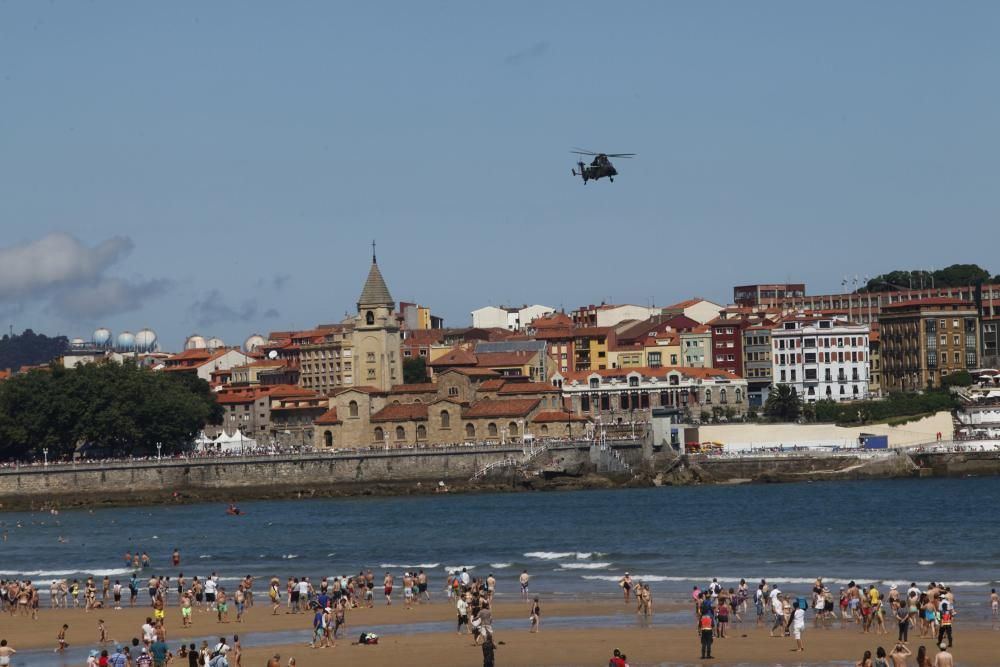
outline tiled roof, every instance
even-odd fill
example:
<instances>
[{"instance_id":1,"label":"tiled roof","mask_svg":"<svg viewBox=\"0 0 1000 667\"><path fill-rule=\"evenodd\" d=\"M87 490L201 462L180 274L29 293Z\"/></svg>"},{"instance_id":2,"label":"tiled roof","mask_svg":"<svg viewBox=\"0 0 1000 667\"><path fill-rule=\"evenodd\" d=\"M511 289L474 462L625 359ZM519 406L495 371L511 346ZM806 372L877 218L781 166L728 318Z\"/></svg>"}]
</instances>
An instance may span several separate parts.
<instances>
[{"instance_id":1,"label":"tiled roof","mask_svg":"<svg viewBox=\"0 0 1000 667\"><path fill-rule=\"evenodd\" d=\"M392 297L376 263L374 257L368 276L358 300L358 306L392 305L394 302Z\"/></svg>"},{"instance_id":2,"label":"tiled roof","mask_svg":"<svg viewBox=\"0 0 1000 667\"><path fill-rule=\"evenodd\" d=\"M356 386L354 387L346 387L335 390L331 395L337 395L352 391L369 394L383 394L388 393L376 387L372 386Z\"/></svg>"},{"instance_id":3,"label":"tiled roof","mask_svg":"<svg viewBox=\"0 0 1000 667\"><path fill-rule=\"evenodd\" d=\"M500 374L495 371L488 368L476 368L478 367L468 368L461 367L449 369L470 377L491 378L500 376Z\"/></svg>"},{"instance_id":4,"label":"tiled roof","mask_svg":"<svg viewBox=\"0 0 1000 667\"><path fill-rule=\"evenodd\" d=\"M415 403L413 404L399 404L389 405L383 408L370 417L370 422L406 421L417 420L427 420L428 408L426 404Z\"/></svg>"},{"instance_id":5,"label":"tiled roof","mask_svg":"<svg viewBox=\"0 0 1000 667\"><path fill-rule=\"evenodd\" d=\"M499 395L526 394L551 393L560 393L558 388L543 382L506 382L499 390Z\"/></svg>"},{"instance_id":6,"label":"tiled roof","mask_svg":"<svg viewBox=\"0 0 1000 667\"><path fill-rule=\"evenodd\" d=\"M313 423L316 425L333 425L342 423L337 414L337 410L335 407L329 409L323 414L316 418Z\"/></svg>"},{"instance_id":7,"label":"tiled roof","mask_svg":"<svg viewBox=\"0 0 1000 667\"><path fill-rule=\"evenodd\" d=\"M477 355L467 350L460 348L455 348L429 363L431 367L460 366L474 366L477 362Z\"/></svg>"},{"instance_id":8,"label":"tiled roof","mask_svg":"<svg viewBox=\"0 0 1000 667\"><path fill-rule=\"evenodd\" d=\"M525 417L540 404L540 399L505 399L497 400L483 399L478 401L463 412L463 418L519 417Z\"/></svg>"},{"instance_id":9,"label":"tiled roof","mask_svg":"<svg viewBox=\"0 0 1000 667\"><path fill-rule=\"evenodd\" d=\"M970 308L975 307L972 302L956 298L946 297L929 297L931 298L916 299L905 301L901 301L880 306L882 310L900 308L911 306L934 306L955 305L966 306Z\"/></svg>"},{"instance_id":10,"label":"tiled roof","mask_svg":"<svg viewBox=\"0 0 1000 667\"><path fill-rule=\"evenodd\" d=\"M668 306L664 308L665 310L684 309L688 308L704 301L704 299L698 298L691 298L675 304Z\"/></svg>"},{"instance_id":11,"label":"tiled roof","mask_svg":"<svg viewBox=\"0 0 1000 667\"><path fill-rule=\"evenodd\" d=\"M538 352L530 351L515 351L513 352L494 352L478 353L474 355L477 366L486 368L495 367L518 366L523 366L531 362L536 356Z\"/></svg>"},{"instance_id":12,"label":"tiled roof","mask_svg":"<svg viewBox=\"0 0 1000 667\"><path fill-rule=\"evenodd\" d=\"M438 389L437 385L433 383L418 383L416 384L405 384L395 385L391 387L388 393L393 394L418 393L436 393Z\"/></svg>"},{"instance_id":13,"label":"tiled roof","mask_svg":"<svg viewBox=\"0 0 1000 667\"><path fill-rule=\"evenodd\" d=\"M505 380L498 378L487 380L481 383L478 388L481 391L497 391L501 389L505 384Z\"/></svg>"},{"instance_id":14,"label":"tiled roof","mask_svg":"<svg viewBox=\"0 0 1000 667\"><path fill-rule=\"evenodd\" d=\"M540 411L531 420L532 423L574 422L585 422L590 421L587 417L576 415L572 413L564 411Z\"/></svg>"}]
</instances>

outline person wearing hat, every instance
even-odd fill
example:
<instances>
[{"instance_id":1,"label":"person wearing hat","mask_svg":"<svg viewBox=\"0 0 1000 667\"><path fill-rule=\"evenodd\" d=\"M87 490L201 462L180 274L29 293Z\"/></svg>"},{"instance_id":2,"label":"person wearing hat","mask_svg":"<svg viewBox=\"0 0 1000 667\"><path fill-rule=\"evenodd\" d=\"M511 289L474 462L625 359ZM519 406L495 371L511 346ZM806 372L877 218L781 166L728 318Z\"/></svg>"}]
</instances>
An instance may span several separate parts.
<instances>
[{"instance_id":1,"label":"person wearing hat","mask_svg":"<svg viewBox=\"0 0 1000 667\"><path fill-rule=\"evenodd\" d=\"M632 581L630 575L627 570L619 583L623 590L624 602L627 606L630 600L630 594L632 587Z\"/></svg>"}]
</instances>

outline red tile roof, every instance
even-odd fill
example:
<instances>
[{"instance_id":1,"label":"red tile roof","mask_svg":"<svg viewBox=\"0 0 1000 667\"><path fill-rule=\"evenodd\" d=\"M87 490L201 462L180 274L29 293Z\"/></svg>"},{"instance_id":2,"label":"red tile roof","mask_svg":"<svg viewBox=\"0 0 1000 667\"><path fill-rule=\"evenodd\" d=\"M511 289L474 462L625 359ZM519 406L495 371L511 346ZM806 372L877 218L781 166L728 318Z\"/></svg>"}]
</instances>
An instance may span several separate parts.
<instances>
[{"instance_id":1,"label":"red tile roof","mask_svg":"<svg viewBox=\"0 0 1000 667\"><path fill-rule=\"evenodd\" d=\"M499 395L526 394L553 393L560 393L560 390L552 385L542 382L506 382L499 390Z\"/></svg>"},{"instance_id":2,"label":"red tile roof","mask_svg":"<svg viewBox=\"0 0 1000 667\"><path fill-rule=\"evenodd\" d=\"M427 420L428 408L426 404L415 403L413 404L399 404L389 405L383 408L370 417L370 422L408 421Z\"/></svg>"},{"instance_id":3,"label":"red tile roof","mask_svg":"<svg viewBox=\"0 0 1000 667\"><path fill-rule=\"evenodd\" d=\"M497 372L488 368L479 368L475 367L469 368L460 367L458 368L447 369L471 377L491 378L500 376L501 375Z\"/></svg>"},{"instance_id":4,"label":"red tile roof","mask_svg":"<svg viewBox=\"0 0 1000 667\"><path fill-rule=\"evenodd\" d=\"M335 407L329 409L323 414L316 418L313 423L316 425L333 425L342 423L337 414L337 410Z\"/></svg>"},{"instance_id":5,"label":"red tile roof","mask_svg":"<svg viewBox=\"0 0 1000 667\"><path fill-rule=\"evenodd\" d=\"M564 411L540 411L531 420L532 423L574 422L585 422L590 421L589 418Z\"/></svg>"},{"instance_id":6,"label":"red tile roof","mask_svg":"<svg viewBox=\"0 0 1000 667\"><path fill-rule=\"evenodd\" d=\"M481 383L478 388L481 391L497 391L501 389L505 384L505 380L498 378L487 380Z\"/></svg>"},{"instance_id":7,"label":"red tile roof","mask_svg":"<svg viewBox=\"0 0 1000 667\"><path fill-rule=\"evenodd\" d=\"M459 348L455 348L429 363L430 366L435 367L466 366L474 366L477 362L477 356L473 353L467 350Z\"/></svg>"},{"instance_id":8,"label":"red tile roof","mask_svg":"<svg viewBox=\"0 0 1000 667\"><path fill-rule=\"evenodd\" d=\"M483 399L478 401L463 412L463 418L521 417L525 417L540 404L540 399L507 399L497 400Z\"/></svg>"},{"instance_id":9,"label":"red tile roof","mask_svg":"<svg viewBox=\"0 0 1000 667\"><path fill-rule=\"evenodd\" d=\"M537 356L538 352L520 351L514 352L499 352L479 353L474 355L477 366L485 368L496 367L523 366L530 363Z\"/></svg>"}]
</instances>

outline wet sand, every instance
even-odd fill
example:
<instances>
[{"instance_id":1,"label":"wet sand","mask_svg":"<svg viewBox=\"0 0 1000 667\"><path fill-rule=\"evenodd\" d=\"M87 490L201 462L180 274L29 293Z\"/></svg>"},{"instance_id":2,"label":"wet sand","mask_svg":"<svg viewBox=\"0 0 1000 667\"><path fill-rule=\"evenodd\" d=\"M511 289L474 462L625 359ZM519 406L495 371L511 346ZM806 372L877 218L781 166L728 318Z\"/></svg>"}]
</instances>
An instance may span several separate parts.
<instances>
[{"instance_id":1,"label":"wet sand","mask_svg":"<svg viewBox=\"0 0 1000 667\"><path fill-rule=\"evenodd\" d=\"M733 627L728 638L716 640L713 651L715 661L701 661L699 639L694 629L679 625L646 627L595 627L588 618L586 627L546 629L546 618L607 617L610 623L634 616L634 607L611 601L574 601L543 603L542 631L537 634L528 634L527 606L520 602L499 602L494 619L515 624L517 630L497 629L497 664L505 666L551 666L604 665L615 647L626 653L632 665L683 664L754 664L758 665L851 664L860 659L864 649L892 648L894 635L862 635L855 627L818 629L808 625L803 637L807 651L793 654L794 641L788 638L769 638L767 628ZM304 633L301 643L244 648L243 666L263 667L268 657L279 652L283 666L293 656L300 667L320 667L343 659L361 667L375 667L403 665L454 667L481 664L481 648L472 646L470 637L449 632L406 633L405 626L419 623L454 622L453 606L441 601L407 610L400 605L349 611L347 636L331 649L310 649L304 644L312 616L279 614L271 617L269 608L251 608L244 623L219 624L212 615L196 610L193 629L181 629L178 609L170 606L167 613L167 641L173 651L182 637L240 634L245 643L261 632L296 631ZM68 642L75 647L96 647L96 620L103 617L114 640L127 641L140 634L139 628L150 610L144 607L119 611L41 610L39 620L6 616L0 617L0 634L17 649L54 647L56 633L62 623L69 623ZM954 653L959 665L997 665L1000 648L1000 634L982 626L963 628L960 617L955 627L957 647ZM351 645L366 626L399 625L398 631L383 634L378 646ZM909 645L914 652L920 644L933 648L932 640L913 637ZM687 608L676 604L658 606L661 613Z\"/></svg>"}]
</instances>

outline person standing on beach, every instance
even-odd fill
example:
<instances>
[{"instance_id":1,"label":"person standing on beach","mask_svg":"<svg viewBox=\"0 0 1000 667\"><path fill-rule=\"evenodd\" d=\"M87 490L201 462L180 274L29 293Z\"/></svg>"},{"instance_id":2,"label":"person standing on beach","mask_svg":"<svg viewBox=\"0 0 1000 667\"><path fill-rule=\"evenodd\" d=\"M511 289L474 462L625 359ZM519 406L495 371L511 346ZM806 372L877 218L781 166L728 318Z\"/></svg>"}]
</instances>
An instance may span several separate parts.
<instances>
[{"instance_id":1,"label":"person standing on beach","mask_svg":"<svg viewBox=\"0 0 1000 667\"><path fill-rule=\"evenodd\" d=\"M9 667L12 658L17 652L13 647L9 646L6 639L2 639L0 642L0 667Z\"/></svg>"},{"instance_id":2,"label":"person standing on beach","mask_svg":"<svg viewBox=\"0 0 1000 667\"><path fill-rule=\"evenodd\" d=\"M946 644L943 641L939 646L939 652L935 657L933 664L933 667L954 667L954 660L953 655L949 652Z\"/></svg>"},{"instance_id":3,"label":"person standing on beach","mask_svg":"<svg viewBox=\"0 0 1000 667\"><path fill-rule=\"evenodd\" d=\"M457 614L457 634L462 634L463 626L464 626L467 634L469 631L469 608L468 604L462 595L458 595L458 599L456 604Z\"/></svg>"},{"instance_id":4,"label":"person standing on beach","mask_svg":"<svg viewBox=\"0 0 1000 667\"><path fill-rule=\"evenodd\" d=\"M182 627L190 627L192 623L191 615L192 611L192 601L190 592L186 592L181 596L180 603L180 608L182 619Z\"/></svg>"},{"instance_id":5,"label":"person standing on beach","mask_svg":"<svg viewBox=\"0 0 1000 667\"><path fill-rule=\"evenodd\" d=\"M902 643L897 643L892 651L890 652L888 657L892 660L892 667L906 667L907 663L907 658L913 653Z\"/></svg>"},{"instance_id":6,"label":"person standing on beach","mask_svg":"<svg viewBox=\"0 0 1000 667\"><path fill-rule=\"evenodd\" d=\"M493 642L492 635L488 634L482 646L483 656L483 667L494 667L495 661L495 646Z\"/></svg>"},{"instance_id":7,"label":"person standing on beach","mask_svg":"<svg viewBox=\"0 0 1000 667\"><path fill-rule=\"evenodd\" d=\"M521 591L521 596L523 601L527 601L528 597L530 577L526 569L520 574L519 580Z\"/></svg>"},{"instance_id":8,"label":"person standing on beach","mask_svg":"<svg viewBox=\"0 0 1000 667\"><path fill-rule=\"evenodd\" d=\"M68 646L66 639L66 635L68 630L68 624L64 624L58 633L57 638L57 646L54 652L59 653L63 653Z\"/></svg>"},{"instance_id":9,"label":"person standing on beach","mask_svg":"<svg viewBox=\"0 0 1000 667\"><path fill-rule=\"evenodd\" d=\"M714 632L712 615L705 613L700 618L699 623L701 650L701 659L713 659L711 652Z\"/></svg>"},{"instance_id":10,"label":"person standing on beach","mask_svg":"<svg viewBox=\"0 0 1000 667\"><path fill-rule=\"evenodd\" d=\"M390 572L386 572L384 579L384 593L386 600L386 605L391 607L391 597L393 586L393 578Z\"/></svg>"},{"instance_id":11,"label":"person standing on beach","mask_svg":"<svg viewBox=\"0 0 1000 667\"><path fill-rule=\"evenodd\" d=\"M529 632L536 633L540 631L540 609L539 598L535 596L533 603L530 616L531 626Z\"/></svg>"}]
</instances>

